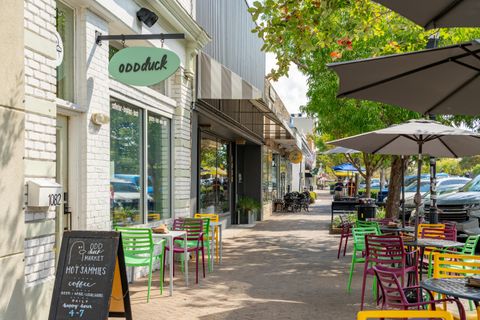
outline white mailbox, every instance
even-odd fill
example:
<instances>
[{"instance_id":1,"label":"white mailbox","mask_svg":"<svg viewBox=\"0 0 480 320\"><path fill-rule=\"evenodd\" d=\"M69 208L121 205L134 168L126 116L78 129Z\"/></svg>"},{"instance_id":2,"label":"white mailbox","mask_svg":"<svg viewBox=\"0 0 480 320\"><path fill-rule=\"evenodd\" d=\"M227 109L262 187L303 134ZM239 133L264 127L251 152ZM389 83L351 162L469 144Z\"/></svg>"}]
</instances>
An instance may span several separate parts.
<instances>
[{"instance_id":1,"label":"white mailbox","mask_svg":"<svg viewBox=\"0 0 480 320\"><path fill-rule=\"evenodd\" d=\"M41 207L58 206L62 204L63 200L63 189L61 185L55 182L50 181L46 180L37 180L33 181L27 181L28 191L28 206L35 207Z\"/></svg>"}]
</instances>

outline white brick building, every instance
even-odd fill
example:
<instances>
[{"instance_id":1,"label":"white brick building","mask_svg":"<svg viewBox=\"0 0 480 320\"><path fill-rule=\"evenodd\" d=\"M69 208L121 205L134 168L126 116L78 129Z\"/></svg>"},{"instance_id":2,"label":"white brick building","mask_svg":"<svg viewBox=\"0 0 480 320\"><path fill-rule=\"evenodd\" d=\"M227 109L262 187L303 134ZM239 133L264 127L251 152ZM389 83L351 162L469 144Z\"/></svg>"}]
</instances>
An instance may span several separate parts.
<instances>
[{"instance_id":1,"label":"white brick building","mask_svg":"<svg viewBox=\"0 0 480 320\"><path fill-rule=\"evenodd\" d=\"M209 40L209 36L195 23L195 1L160 0L156 1L112 0L25 0L23 10L24 84L18 88L25 96L21 112L24 116L24 127L15 139L22 139L24 144L23 163L19 170L23 172L24 191L10 194L1 189L0 197L20 199L22 226L11 230L25 240L16 252L8 253L0 252L0 264L4 265L4 257L17 256L23 261L16 264L17 277L1 279L0 286L13 292L8 298L0 299L0 320L15 314L15 319L47 319L54 279L56 260L62 232L67 229L82 230L111 230L116 224L152 225L191 214L190 193L191 161L191 106L194 90L195 55ZM181 66L173 76L158 85L149 87L134 87L123 84L108 76L108 67L110 56L124 46L162 46L160 40L95 43L98 32L104 35L122 34L185 33L185 40L166 40L163 45L180 56ZM66 193L66 205L58 207L35 207L27 205L29 181L48 181L60 183ZM144 6L159 16L158 22L150 28L137 19L135 13ZM108 116L111 121L100 125L91 120L96 115ZM138 152L133 157L124 152L133 146ZM62 64L57 65L59 48L63 55Z\"/></svg>"}]
</instances>

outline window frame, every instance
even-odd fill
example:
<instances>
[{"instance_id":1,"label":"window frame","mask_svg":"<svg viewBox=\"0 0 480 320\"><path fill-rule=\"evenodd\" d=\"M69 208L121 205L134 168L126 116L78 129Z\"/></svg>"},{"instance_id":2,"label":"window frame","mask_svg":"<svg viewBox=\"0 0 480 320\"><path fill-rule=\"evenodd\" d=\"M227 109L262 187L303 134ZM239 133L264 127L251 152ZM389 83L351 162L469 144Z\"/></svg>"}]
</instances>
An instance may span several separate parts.
<instances>
[{"instance_id":1,"label":"window frame","mask_svg":"<svg viewBox=\"0 0 480 320\"><path fill-rule=\"evenodd\" d=\"M72 73L73 71L72 80L73 83L72 88L72 101L64 99L58 96L58 83L56 83L56 89L55 95L58 105L65 106L76 105L76 101L78 100L78 90L76 90L75 84L77 81L77 77L79 76L77 71L79 67L78 64L79 62L77 58L77 48L80 46L76 43L78 42L80 37L77 36L77 26L78 10L73 6L65 1L55 0L56 8L55 19L57 19L57 15L58 3L60 3L64 6L72 10L73 19L73 23L72 30L73 28L72 51ZM57 70L59 66L55 67L56 73L56 82L58 77ZM58 34L57 26L55 22L55 30ZM65 45L62 43L63 47L62 49L64 50ZM62 58L65 59L65 54Z\"/></svg>"},{"instance_id":2,"label":"window frame","mask_svg":"<svg viewBox=\"0 0 480 320\"><path fill-rule=\"evenodd\" d=\"M174 219L175 216L174 211L173 187L174 183L174 172L172 165L174 162L174 146L172 141L174 119L165 112L159 112L158 109L136 101L132 103L122 95L112 94L112 91L110 91L109 99L110 109L112 101L116 101L138 108L141 115L141 157L140 170L142 182L142 202L140 208L143 222L135 225L138 226L162 223ZM165 118L169 123L168 133L170 138L168 142L169 153L168 164L169 169L168 173L169 205L170 217L149 223L148 218L148 146L148 117L149 113ZM112 222L112 229L113 227L113 220Z\"/></svg>"}]
</instances>

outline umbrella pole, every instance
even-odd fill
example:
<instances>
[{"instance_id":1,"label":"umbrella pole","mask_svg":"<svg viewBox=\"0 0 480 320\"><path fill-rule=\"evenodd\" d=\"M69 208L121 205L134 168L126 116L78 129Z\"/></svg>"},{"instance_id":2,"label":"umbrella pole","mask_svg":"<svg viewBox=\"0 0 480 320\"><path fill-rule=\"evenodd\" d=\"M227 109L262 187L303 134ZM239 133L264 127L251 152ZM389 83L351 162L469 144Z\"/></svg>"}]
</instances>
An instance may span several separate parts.
<instances>
[{"instance_id":1,"label":"umbrella pole","mask_svg":"<svg viewBox=\"0 0 480 320\"><path fill-rule=\"evenodd\" d=\"M402 208L402 227L405 227L405 189L404 191L405 185L405 160L403 154L401 157L402 167L401 171L402 177L401 186L402 200L401 198Z\"/></svg>"},{"instance_id":2,"label":"umbrella pole","mask_svg":"<svg viewBox=\"0 0 480 320\"><path fill-rule=\"evenodd\" d=\"M421 179L422 155L422 144L419 144L418 166L417 169L417 188L415 196L415 205L416 209L415 224L415 240L417 240L418 236L419 215L419 210L421 199L420 193Z\"/></svg>"}]
</instances>

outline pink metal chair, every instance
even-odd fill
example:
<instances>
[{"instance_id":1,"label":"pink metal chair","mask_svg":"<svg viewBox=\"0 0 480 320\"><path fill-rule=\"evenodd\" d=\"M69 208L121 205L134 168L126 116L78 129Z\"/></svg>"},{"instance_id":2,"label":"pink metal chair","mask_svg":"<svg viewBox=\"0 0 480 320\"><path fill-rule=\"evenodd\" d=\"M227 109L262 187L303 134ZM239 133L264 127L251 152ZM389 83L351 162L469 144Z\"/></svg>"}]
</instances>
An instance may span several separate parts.
<instances>
[{"instance_id":1,"label":"pink metal chair","mask_svg":"<svg viewBox=\"0 0 480 320\"><path fill-rule=\"evenodd\" d=\"M342 248L342 244L344 245L343 250L343 256L347 255L346 254L346 250L349 238L352 237L352 233L351 228L352 228L352 224L347 221L345 221L341 216L342 221L341 226L341 233L338 250L337 257L338 260L340 257L340 253Z\"/></svg>"},{"instance_id":2,"label":"pink metal chair","mask_svg":"<svg viewBox=\"0 0 480 320\"><path fill-rule=\"evenodd\" d=\"M362 286L361 307L361 311L363 309L365 294L365 288L367 275L375 275L373 267L376 266L380 266L391 272L401 279L403 285L406 277L413 274L414 283L417 283L418 275L418 257L417 250L409 252L406 252L403 240L400 236L392 235L366 235L365 240L366 247L365 264Z\"/></svg>"},{"instance_id":3,"label":"pink metal chair","mask_svg":"<svg viewBox=\"0 0 480 320\"><path fill-rule=\"evenodd\" d=\"M196 256L196 282L198 285L198 272L199 254L201 251L203 271L203 276L205 279L205 265L204 250L203 227L203 219L198 219L186 218L184 219L175 219L173 225L172 230L183 230L187 232L187 252L194 252ZM175 238L174 243L173 254L177 253L184 254L184 242L182 238ZM171 249L167 245L165 248L167 251ZM166 253L164 256L164 267L165 265L165 261ZM188 257L184 257L185 259ZM172 268L174 267L172 264Z\"/></svg>"},{"instance_id":4,"label":"pink metal chair","mask_svg":"<svg viewBox=\"0 0 480 320\"><path fill-rule=\"evenodd\" d=\"M450 298L444 299L434 300L433 294L427 290L424 289L430 299L427 301L423 301L422 287L419 286L403 287L400 283L396 274L390 271L384 266L375 266L373 269L378 280L379 285L382 292L382 309L386 308L390 308L406 310L414 308L417 309L421 309L425 307L430 306L432 310L436 310L436 304L446 302L456 302L459 312L460 320L465 320L466 318L464 307L459 300Z\"/></svg>"}]
</instances>

